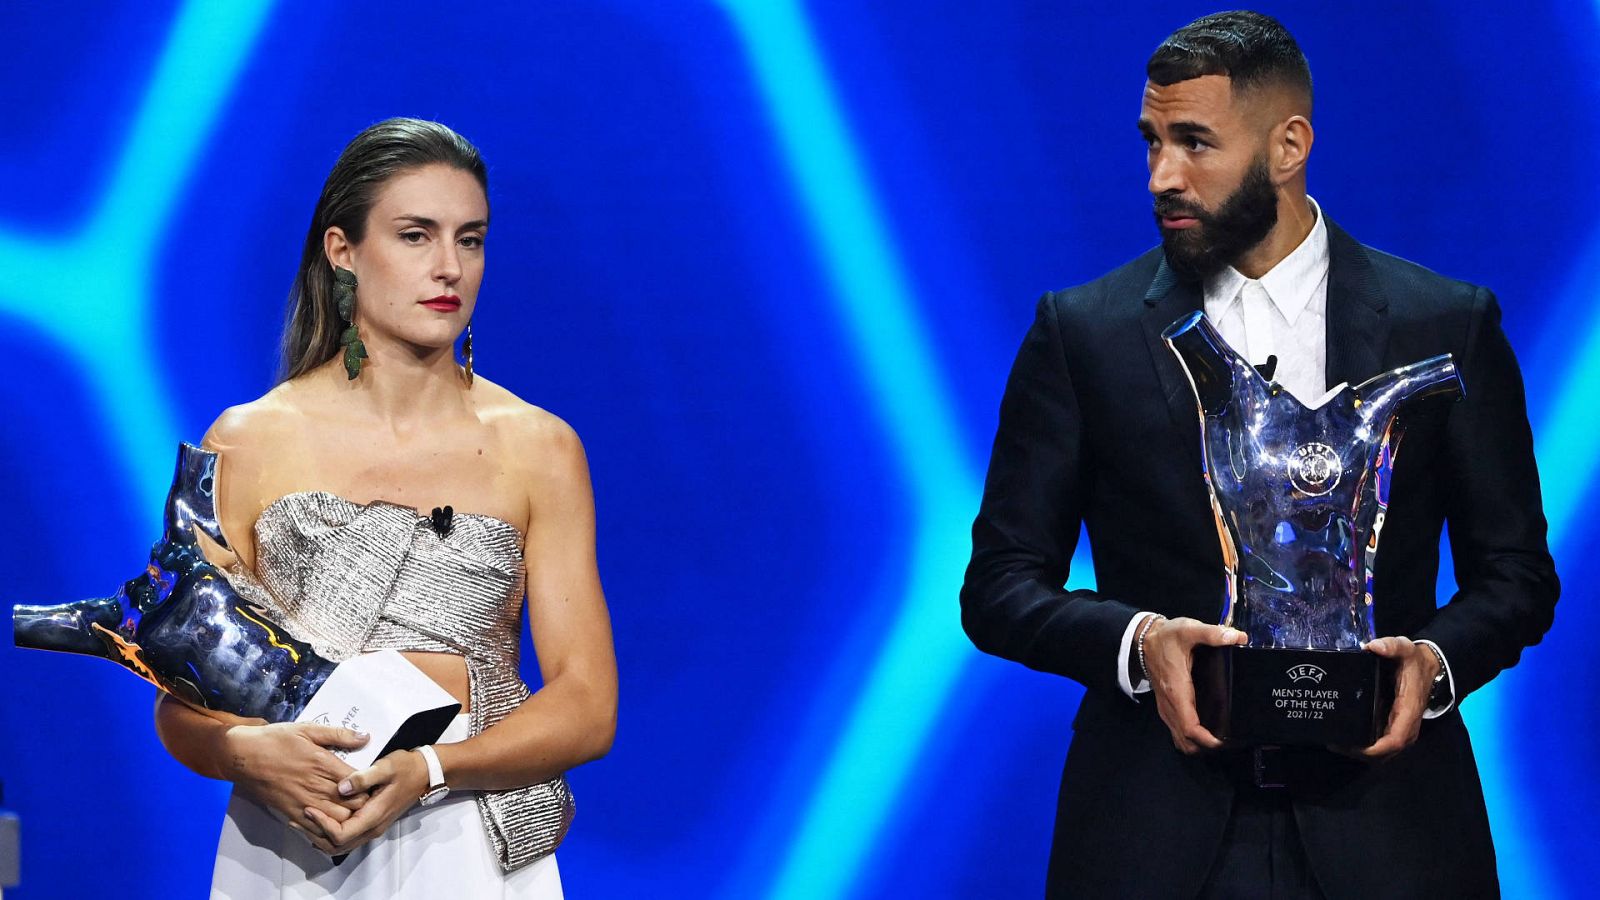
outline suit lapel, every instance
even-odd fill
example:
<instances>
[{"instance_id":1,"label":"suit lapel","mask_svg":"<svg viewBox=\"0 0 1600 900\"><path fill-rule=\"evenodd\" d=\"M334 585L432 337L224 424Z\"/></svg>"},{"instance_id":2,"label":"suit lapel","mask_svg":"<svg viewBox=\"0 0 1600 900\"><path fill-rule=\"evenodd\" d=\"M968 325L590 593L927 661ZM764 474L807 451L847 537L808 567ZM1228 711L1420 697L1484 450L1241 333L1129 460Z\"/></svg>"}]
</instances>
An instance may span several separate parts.
<instances>
[{"instance_id":1,"label":"suit lapel","mask_svg":"<svg viewBox=\"0 0 1600 900\"><path fill-rule=\"evenodd\" d=\"M1194 394L1177 359L1161 338L1162 332L1180 318L1203 308L1203 294L1199 283L1179 279L1163 258L1143 300L1146 306L1141 318L1148 348L1174 424L1180 428L1191 430L1195 427L1197 410Z\"/></svg>"},{"instance_id":2,"label":"suit lapel","mask_svg":"<svg viewBox=\"0 0 1600 900\"><path fill-rule=\"evenodd\" d=\"M1329 388L1344 382L1355 385L1382 371L1389 331L1387 300L1379 288L1366 249L1331 221L1327 222L1330 254L1326 320L1326 379Z\"/></svg>"}]
</instances>

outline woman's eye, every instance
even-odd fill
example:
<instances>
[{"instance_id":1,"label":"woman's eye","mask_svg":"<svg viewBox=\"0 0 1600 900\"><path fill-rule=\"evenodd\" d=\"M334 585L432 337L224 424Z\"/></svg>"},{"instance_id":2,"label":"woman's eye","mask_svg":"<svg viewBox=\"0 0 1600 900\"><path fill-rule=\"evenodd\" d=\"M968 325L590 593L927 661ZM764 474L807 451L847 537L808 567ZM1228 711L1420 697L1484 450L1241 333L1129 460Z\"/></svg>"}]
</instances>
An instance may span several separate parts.
<instances>
[{"instance_id":1,"label":"woman's eye","mask_svg":"<svg viewBox=\"0 0 1600 900\"><path fill-rule=\"evenodd\" d=\"M475 249L483 246L484 240L481 236L470 235L462 237L459 241L461 246Z\"/></svg>"},{"instance_id":2,"label":"woman's eye","mask_svg":"<svg viewBox=\"0 0 1600 900\"><path fill-rule=\"evenodd\" d=\"M400 233L401 239L408 243L415 244L420 243L424 240L426 236L425 232L419 231L409 231Z\"/></svg>"}]
</instances>

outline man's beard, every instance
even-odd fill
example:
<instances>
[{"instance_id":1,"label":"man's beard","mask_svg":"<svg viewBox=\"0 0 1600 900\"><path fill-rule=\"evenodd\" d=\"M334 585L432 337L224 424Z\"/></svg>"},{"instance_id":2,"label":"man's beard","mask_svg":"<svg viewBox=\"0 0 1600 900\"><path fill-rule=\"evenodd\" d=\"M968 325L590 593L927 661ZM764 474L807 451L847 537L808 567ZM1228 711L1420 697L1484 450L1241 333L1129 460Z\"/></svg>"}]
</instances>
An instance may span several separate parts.
<instances>
[{"instance_id":1,"label":"man's beard","mask_svg":"<svg viewBox=\"0 0 1600 900\"><path fill-rule=\"evenodd\" d=\"M1269 176L1265 156L1260 156L1252 163L1238 187L1213 213L1182 199L1176 193L1159 195L1155 200L1154 209L1167 263L1179 277L1190 280L1203 280L1234 264L1268 235L1278 221L1276 192ZM1168 229L1160 225L1162 217L1187 216L1197 219L1197 224L1186 229Z\"/></svg>"}]
</instances>

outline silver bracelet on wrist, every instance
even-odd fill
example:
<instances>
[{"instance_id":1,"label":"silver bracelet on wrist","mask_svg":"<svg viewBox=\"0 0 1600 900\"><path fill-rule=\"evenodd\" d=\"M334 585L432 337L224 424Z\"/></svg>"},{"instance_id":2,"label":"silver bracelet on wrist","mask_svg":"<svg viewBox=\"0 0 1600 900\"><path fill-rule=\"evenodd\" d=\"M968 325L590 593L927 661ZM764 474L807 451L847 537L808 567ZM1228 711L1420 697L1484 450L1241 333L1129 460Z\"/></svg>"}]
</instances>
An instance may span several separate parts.
<instances>
[{"instance_id":1,"label":"silver bracelet on wrist","mask_svg":"<svg viewBox=\"0 0 1600 900\"><path fill-rule=\"evenodd\" d=\"M1135 642L1140 670L1145 681L1149 682L1149 674L1146 662L1144 643L1146 636L1158 619L1165 618L1158 614L1151 614L1145 619L1137 633Z\"/></svg>"},{"instance_id":2,"label":"silver bracelet on wrist","mask_svg":"<svg viewBox=\"0 0 1600 900\"><path fill-rule=\"evenodd\" d=\"M1442 653L1433 643L1419 641L1419 643L1430 651L1438 664L1439 669L1432 682L1437 683L1441 681L1446 677L1447 671L1446 663Z\"/></svg>"}]
</instances>

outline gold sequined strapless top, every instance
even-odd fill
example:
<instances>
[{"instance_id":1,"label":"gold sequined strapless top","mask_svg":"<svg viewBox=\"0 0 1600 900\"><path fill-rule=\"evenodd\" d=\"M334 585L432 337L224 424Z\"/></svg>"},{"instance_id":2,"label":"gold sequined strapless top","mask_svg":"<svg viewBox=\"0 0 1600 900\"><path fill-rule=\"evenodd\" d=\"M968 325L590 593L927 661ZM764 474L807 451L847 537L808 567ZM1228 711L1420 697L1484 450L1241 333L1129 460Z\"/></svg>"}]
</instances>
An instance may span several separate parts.
<instances>
[{"instance_id":1,"label":"gold sequined strapless top","mask_svg":"<svg viewBox=\"0 0 1600 900\"><path fill-rule=\"evenodd\" d=\"M362 505L323 491L286 494L265 509L255 523L256 575L269 597L261 598L278 621L324 656L337 662L363 652L387 649L452 653L464 656L470 684L470 734L476 736L502 719L530 695L519 674L519 623L526 582L519 530L508 522L486 515L457 513L443 536L415 509L380 501ZM503 870L514 870L556 850L574 816L574 800L562 776L545 782L511 790L477 792L476 803Z\"/></svg>"}]
</instances>

